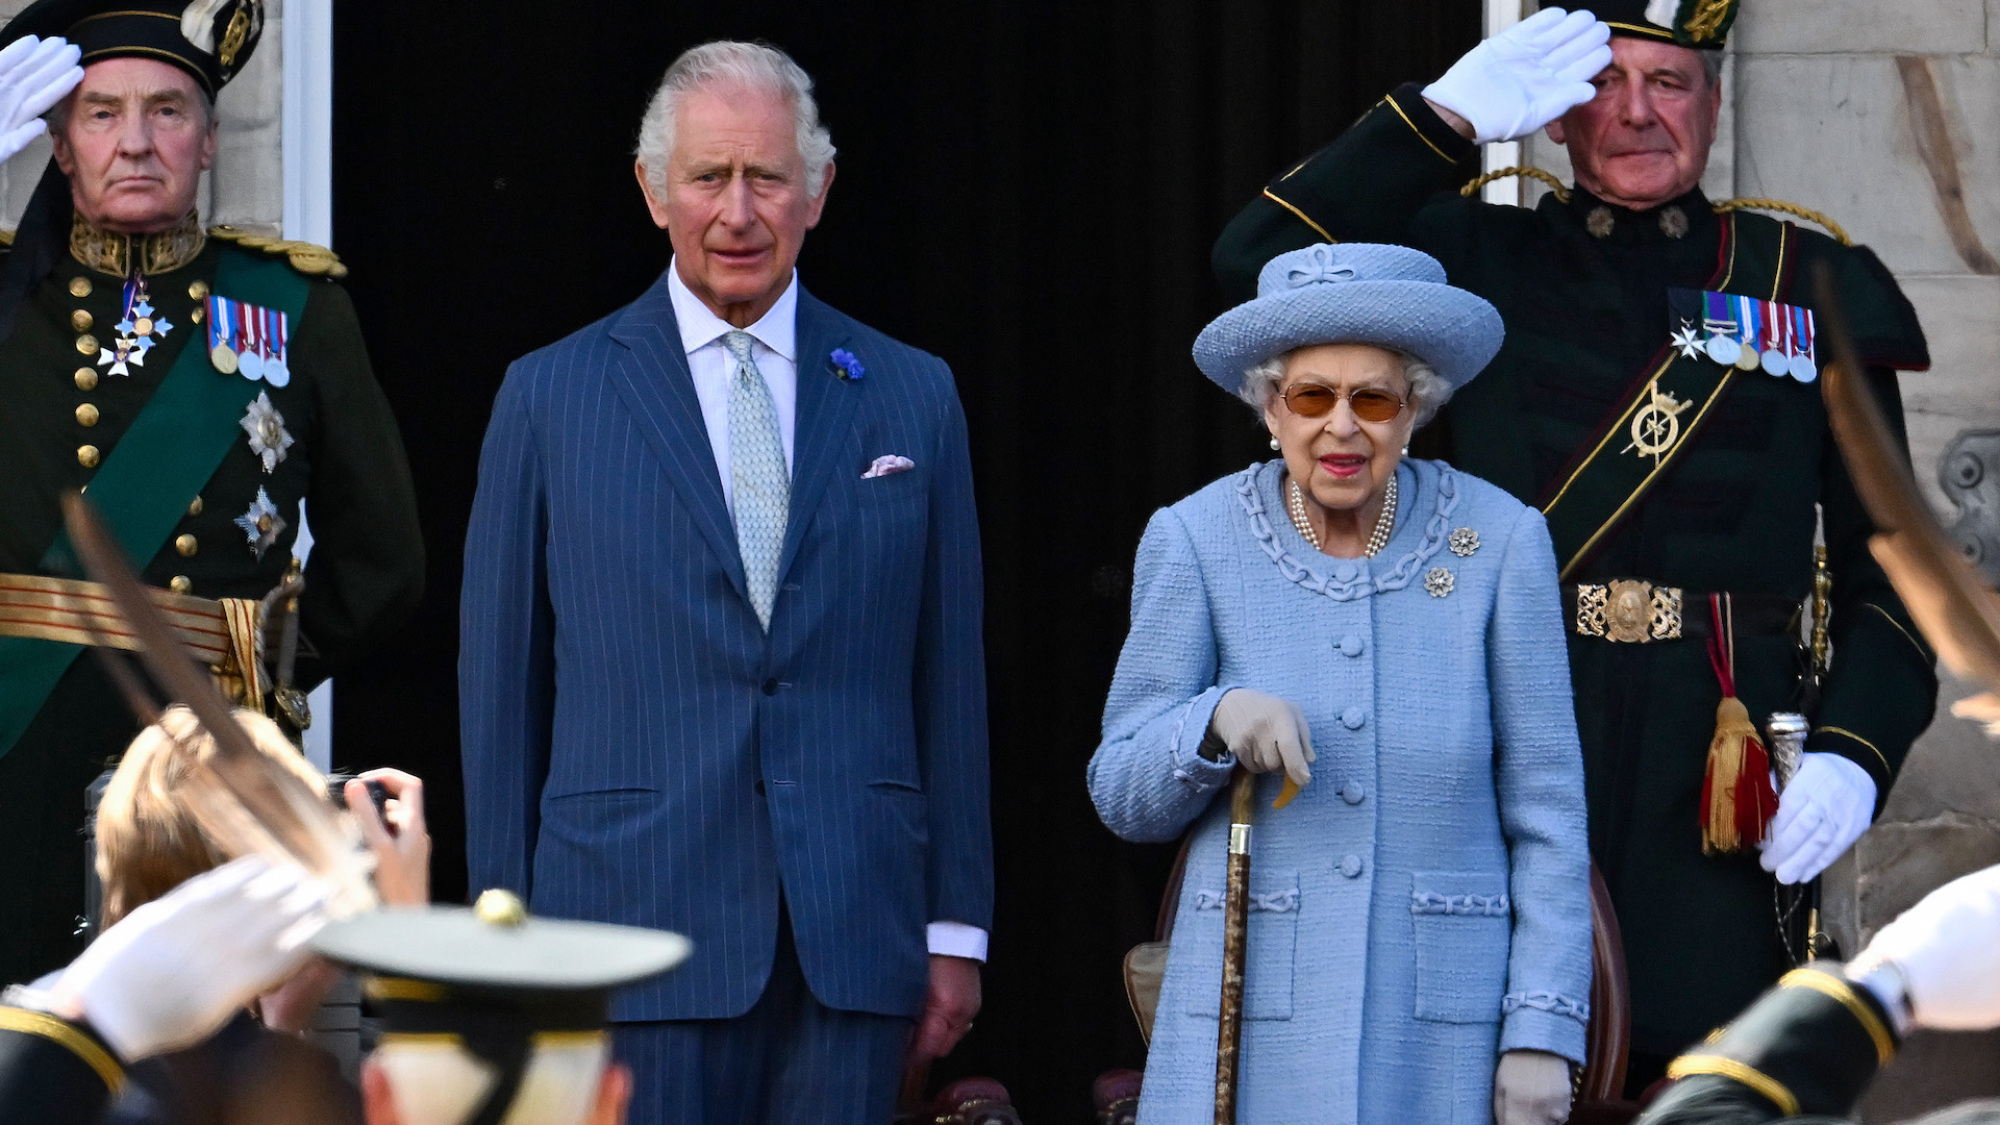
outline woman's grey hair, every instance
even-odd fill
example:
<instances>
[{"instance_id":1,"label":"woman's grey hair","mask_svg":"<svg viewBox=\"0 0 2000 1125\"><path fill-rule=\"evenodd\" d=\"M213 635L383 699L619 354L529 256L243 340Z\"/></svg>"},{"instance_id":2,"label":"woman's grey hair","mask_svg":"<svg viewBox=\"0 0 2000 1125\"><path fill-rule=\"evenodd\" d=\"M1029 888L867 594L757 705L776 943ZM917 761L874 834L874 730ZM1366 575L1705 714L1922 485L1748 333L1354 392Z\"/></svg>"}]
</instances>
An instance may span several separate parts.
<instances>
[{"instance_id":1,"label":"woman's grey hair","mask_svg":"<svg viewBox=\"0 0 2000 1125\"><path fill-rule=\"evenodd\" d=\"M1409 400L1417 428L1427 424L1452 395L1453 387L1439 375L1431 365L1415 355L1395 349L1387 349L1401 361L1402 371L1409 388ZM1281 386L1286 367L1293 353L1289 351L1264 361L1248 369L1237 395L1261 417Z\"/></svg>"},{"instance_id":2,"label":"woman's grey hair","mask_svg":"<svg viewBox=\"0 0 2000 1125\"><path fill-rule=\"evenodd\" d=\"M691 48L673 61L653 95L640 126L635 153L655 194L665 195L668 159L673 149L679 104L687 95L716 83L732 84L770 92L784 99L795 111L797 148L805 164L805 186L810 196L818 196L836 151L827 129L820 122L811 77L785 52L765 44L736 41L714 41Z\"/></svg>"}]
</instances>

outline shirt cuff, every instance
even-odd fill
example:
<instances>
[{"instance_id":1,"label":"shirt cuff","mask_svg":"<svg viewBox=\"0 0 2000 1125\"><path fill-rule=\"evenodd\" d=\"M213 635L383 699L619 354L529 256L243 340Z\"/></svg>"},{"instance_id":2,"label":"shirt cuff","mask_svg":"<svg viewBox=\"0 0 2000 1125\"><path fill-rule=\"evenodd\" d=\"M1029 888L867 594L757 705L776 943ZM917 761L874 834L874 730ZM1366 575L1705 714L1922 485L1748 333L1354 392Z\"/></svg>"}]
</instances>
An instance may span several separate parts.
<instances>
[{"instance_id":1,"label":"shirt cuff","mask_svg":"<svg viewBox=\"0 0 2000 1125\"><path fill-rule=\"evenodd\" d=\"M987 960L989 935L985 930L964 923L952 921L937 921L927 925L927 938L928 952L932 955L953 956L983 962Z\"/></svg>"}]
</instances>

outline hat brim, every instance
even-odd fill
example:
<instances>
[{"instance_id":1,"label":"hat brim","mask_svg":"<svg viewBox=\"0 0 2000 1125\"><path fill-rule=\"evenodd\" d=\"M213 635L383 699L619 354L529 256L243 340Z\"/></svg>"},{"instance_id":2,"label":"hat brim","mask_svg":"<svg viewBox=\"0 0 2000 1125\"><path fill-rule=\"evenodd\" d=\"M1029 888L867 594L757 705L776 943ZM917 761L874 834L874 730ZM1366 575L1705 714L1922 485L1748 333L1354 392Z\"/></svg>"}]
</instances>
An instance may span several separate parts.
<instances>
[{"instance_id":1,"label":"hat brim","mask_svg":"<svg viewBox=\"0 0 2000 1125\"><path fill-rule=\"evenodd\" d=\"M1343 343L1365 344L1405 352L1426 361L1454 390L1466 384L1489 363L1504 341L1504 328L1497 310L1483 298L1452 286L1428 282L1384 280L1308 286L1258 298L1224 313L1204 329L1193 346L1194 360L1206 376L1232 394L1240 392L1247 371L1261 362L1303 346Z\"/></svg>"}]
</instances>

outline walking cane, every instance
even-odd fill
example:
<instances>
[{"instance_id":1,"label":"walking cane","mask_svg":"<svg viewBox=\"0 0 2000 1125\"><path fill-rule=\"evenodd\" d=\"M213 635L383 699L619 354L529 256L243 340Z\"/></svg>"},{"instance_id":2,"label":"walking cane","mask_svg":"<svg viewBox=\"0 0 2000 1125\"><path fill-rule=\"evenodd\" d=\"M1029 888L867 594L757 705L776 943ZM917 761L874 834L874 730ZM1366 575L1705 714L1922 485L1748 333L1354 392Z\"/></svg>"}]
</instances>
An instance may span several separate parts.
<instances>
[{"instance_id":1,"label":"walking cane","mask_svg":"<svg viewBox=\"0 0 2000 1125\"><path fill-rule=\"evenodd\" d=\"M1247 925L1252 826L1255 801L1255 775L1239 767L1233 777L1231 793L1231 820L1226 882L1224 957L1219 1013L1214 1124L1235 1125L1244 983L1247 954Z\"/></svg>"}]
</instances>

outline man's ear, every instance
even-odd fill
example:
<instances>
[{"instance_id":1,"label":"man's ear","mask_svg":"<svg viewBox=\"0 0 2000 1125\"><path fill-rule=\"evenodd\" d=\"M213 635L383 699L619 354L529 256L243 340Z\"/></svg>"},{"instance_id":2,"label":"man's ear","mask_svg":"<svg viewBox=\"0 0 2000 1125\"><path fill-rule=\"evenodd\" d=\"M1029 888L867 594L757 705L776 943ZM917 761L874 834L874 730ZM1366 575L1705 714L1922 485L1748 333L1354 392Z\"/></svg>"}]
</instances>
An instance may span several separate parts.
<instances>
[{"instance_id":1,"label":"man's ear","mask_svg":"<svg viewBox=\"0 0 2000 1125\"><path fill-rule=\"evenodd\" d=\"M622 1063L612 1063L603 1071L590 1116L587 1120L588 1125L626 1125L627 1110L633 1087L633 1078L630 1069Z\"/></svg>"},{"instance_id":2,"label":"man's ear","mask_svg":"<svg viewBox=\"0 0 2000 1125\"><path fill-rule=\"evenodd\" d=\"M649 177L648 170L642 161L635 160L634 167L635 176L646 202L650 214L657 227L663 230L668 229L668 217L664 199L656 198L654 187Z\"/></svg>"},{"instance_id":3,"label":"man's ear","mask_svg":"<svg viewBox=\"0 0 2000 1125\"><path fill-rule=\"evenodd\" d=\"M826 166L819 193L811 205L806 226L808 230L816 228L822 216L825 204L835 177L836 165L830 161Z\"/></svg>"},{"instance_id":4,"label":"man's ear","mask_svg":"<svg viewBox=\"0 0 2000 1125\"><path fill-rule=\"evenodd\" d=\"M1566 144L1566 135L1562 116L1546 124L1544 131L1551 141L1559 145Z\"/></svg>"},{"instance_id":5,"label":"man's ear","mask_svg":"<svg viewBox=\"0 0 2000 1125\"><path fill-rule=\"evenodd\" d=\"M366 1125L403 1125L396 1109L389 1079L386 1073L371 1058L362 1060L360 1073L362 1101Z\"/></svg>"}]
</instances>

